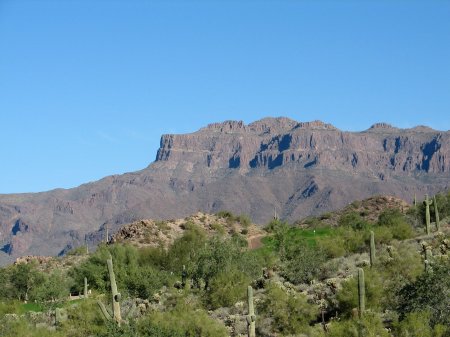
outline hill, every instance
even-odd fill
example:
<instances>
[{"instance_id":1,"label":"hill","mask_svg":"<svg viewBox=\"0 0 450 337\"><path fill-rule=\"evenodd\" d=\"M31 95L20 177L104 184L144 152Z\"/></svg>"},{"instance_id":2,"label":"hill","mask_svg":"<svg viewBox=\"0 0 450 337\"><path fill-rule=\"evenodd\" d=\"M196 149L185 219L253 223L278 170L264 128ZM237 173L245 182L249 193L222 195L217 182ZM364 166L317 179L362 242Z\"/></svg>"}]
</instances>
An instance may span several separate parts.
<instances>
[{"instance_id":1,"label":"hill","mask_svg":"<svg viewBox=\"0 0 450 337\"><path fill-rule=\"evenodd\" d=\"M101 241L107 227L114 233L124 224L143 219L181 218L197 212L216 213L222 210L229 210L237 214L248 214L256 223L264 224L271 220L275 210L281 218L292 222L305 217L340 208L353 201L376 195L392 195L412 202L415 193L420 197L449 188L450 174L450 133L423 127L399 129L380 122L363 132L345 132L321 121L299 122L285 118L267 118L246 125L242 122L233 121L211 124L193 133L184 135L163 135L155 161L142 171L112 176L68 190L60 189L41 193L0 195L0 252L3 261L30 254L57 255L83 244L86 237L92 247Z\"/></svg>"},{"instance_id":2,"label":"hill","mask_svg":"<svg viewBox=\"0 0 450 337\"><path fill-rule=\"evenodd\" d=\"M252 286L257 336L356 337L361 335L390 337L405 336L447 336L450 332L448 299L450 262L450 195L438 195L433 199L441 217L431 208L430 217L433 222L430 235L425 233L425 207L422 203L412 207L394 197L378 196L355 202L342 209L322 214L292 226L274 218L263 230L249 222L248 217L222 212L215 214L198 213L182 219L160 221L147 219L130 223L114 234L108 244L102 243L96 251L88 253L83 245L60 258L29 257L20 259L14 265L0 269L0 335L5 336L121 336L128 337L145 336L160 337L197 336L238 337L246 336L249 321L246 287ZM120 326L102 312L112 305L108 298L117 300L121 311ZM116 285L121 295L111 296L112 283ZM250 243L257 236L261 244L256 247ZM370 244L371 230L374 234L374 244ZM106 267L109 258L114 267ZM105 303L101 311L98 302Z\"/></svg>"}]
</instances>

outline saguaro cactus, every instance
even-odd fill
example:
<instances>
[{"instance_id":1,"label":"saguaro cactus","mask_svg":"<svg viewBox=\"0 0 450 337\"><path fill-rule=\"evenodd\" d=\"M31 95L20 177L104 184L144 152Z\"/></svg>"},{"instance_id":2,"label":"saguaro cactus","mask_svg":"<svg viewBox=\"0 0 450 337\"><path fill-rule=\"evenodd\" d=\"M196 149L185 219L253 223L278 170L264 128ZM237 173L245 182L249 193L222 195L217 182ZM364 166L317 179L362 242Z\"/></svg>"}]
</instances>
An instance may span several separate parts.
<instances>
[{"instance_id":1,"label":"saguaro cactus","mask_svg":"<svg viewBox=\"0 0 450 337\"><path fill-rule=\"evenodd\" d=\"M105 231L105 244L108 244L109 240L109 227L106 223L105 228L106 226Z\"/></svg>"},{"instance_id":2,"label":"saguaro cactus","mask_svg":"<svg viewBox=\"0 0 450 337\"><path fill-rule=\"evenodd\" d=\"M359 315L361 319L365 310L365 286L364 275L364 271L362 268L358 268L358 297L359 311Z\"/></svg>"},{"instance_id":3,"label":"saguaro cactus","mask_svg":"<svg viewBox=\"0 0 450 337\"><path fill-rule=\"evenodd\" d=\"M413 203L415 210L417 207L417 203L416 192L414 195L414 199Z\"/></svg>"},{"instance_id":4,"label":"saguaro cactus","mask_svg":"<svg viewBox=\"0 0 450 337\"><path fill-rule=\"evenodd\" d=\"M247 290L248 306L247 324L248 328L248 337L256 337L255 326L256 317L254 312L253 295L253 290L251 286L248 286Z\"/></svg>"},{"instance_id":5,"label":"saguaro cactus","mask_svg":"<svg viewBox=\"0 0 450 337\"><path fill-rule=\"evenodd\" d=\"M372 268L375 262L375 245L374 232L372 231L370 231L370 265Z\"/></svg>"},{"instance_id":6,"label":"saguaro cactus","mask_svg":"<svg viewBox=\"0 0 450 337\"><path fill-rule=\"evenodd\" d=\"M118 291L114 273L113 268L112 257L107 260L107 265L110 279L112 298L112 308L113 314L111 315L104 306L102 302L98 301L98 305L99 305L102 312L106 319L113 320L120 326L122 320L120 308L120 303L121 295Z\"/></svg>"},{"instance_id":7,"label":"saguaro cactus","mask_svg":"<svg viewBox=\"0 0 450 337\"><path fill-rule=\"evenodd\" d=\"M107 259L107 264L110 280L112 299L112 314L108 311L102 302L98 301L97 302L104 316L107 320L116 322L120 326L124 321L126 324L126 321L122 320L121 311L120 305L121 295L118 291L114 273L113 268L112 258ZM130 317L135 312L136 307L134 304L126 316L126 318Z\"/></svg>"},{"instance_id":8,"label":"saguaro cactus","mask_svg":"<svg viewBox=\"0 0 450 337\"><path fill-rule=\"evenodd\" d=\"M88 286L87 279L88 278L84 277L84 299L87 299L88 297Z\"/></svg>"},{"instance_id":9,"label":"saguaro cactus","mask_svg":"<svg viewBox=\"0 0 450 337\"><path fill-rule=\"evenodd\" d=\"M434 205L435 217L436 227L437 231L440 231L440 221L439 216L438 207L436 199L436 197L435 195L433 199Z\"/></svg>"},{"instance_id":10,"label":"saguaro cactus","mask_svg":"<svg viewBox=\"0 0 450 337\"><path fill-rule=\"evenodd\" d=\"M426 231L427 235L430 235L431 231L430 226L430 205L432 205L433 201L428 198L428 194L425 195L425 201L424 199L423 203L426 207L426 211L425 215L426 219Z\"/></svg>"}]
</instances>

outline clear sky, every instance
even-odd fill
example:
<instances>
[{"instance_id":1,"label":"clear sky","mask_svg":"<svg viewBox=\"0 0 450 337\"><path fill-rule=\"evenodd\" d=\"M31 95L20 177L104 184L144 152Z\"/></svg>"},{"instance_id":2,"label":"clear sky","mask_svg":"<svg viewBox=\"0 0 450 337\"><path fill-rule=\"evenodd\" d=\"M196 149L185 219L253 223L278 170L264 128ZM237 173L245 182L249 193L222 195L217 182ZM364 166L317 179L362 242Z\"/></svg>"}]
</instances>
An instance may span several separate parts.
<instances>
[{"instance_id":1,"label":"clear sky","mask_svg":"<svg viewBox=\"0 0 450 337\"><path fill-rule=\"evenodd\" d=\"M155 159L161 133L190 133L209 123L231 119L243 120L247 123L268 116L286 116L300 121L323 120L345 130L365 130L374 122L384 121L403 128L425 124L440 130L450 130L450 0L397 0L224 1L52 0L0 0L0 193L41 191L59 187L68 188L112 174L142 169Z\"/></svg>"}]
</instances>

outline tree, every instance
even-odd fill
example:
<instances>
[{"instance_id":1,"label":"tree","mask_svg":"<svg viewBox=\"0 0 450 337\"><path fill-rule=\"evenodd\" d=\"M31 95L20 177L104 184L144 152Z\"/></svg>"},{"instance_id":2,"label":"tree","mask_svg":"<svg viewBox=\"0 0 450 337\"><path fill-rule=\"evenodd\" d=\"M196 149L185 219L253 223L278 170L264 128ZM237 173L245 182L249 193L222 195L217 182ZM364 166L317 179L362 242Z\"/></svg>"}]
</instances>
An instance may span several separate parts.
<instances>
[{"instance_id":1,"label":"tree","mask_svg":"<svg viewBox=\"0 0 450 337\"><path fill-rule=\"evenodd\" d=\"M450 307L449 303L450 289L450 261L444 261L434 264L432 272L424 272L414 281L404 286L399 292L399 304L397 309L400 314L400 320L404 319L408 313L426 311L430 311L430 323L432 327L438 324L450 326Z\"/></svg>"}]
</instances>

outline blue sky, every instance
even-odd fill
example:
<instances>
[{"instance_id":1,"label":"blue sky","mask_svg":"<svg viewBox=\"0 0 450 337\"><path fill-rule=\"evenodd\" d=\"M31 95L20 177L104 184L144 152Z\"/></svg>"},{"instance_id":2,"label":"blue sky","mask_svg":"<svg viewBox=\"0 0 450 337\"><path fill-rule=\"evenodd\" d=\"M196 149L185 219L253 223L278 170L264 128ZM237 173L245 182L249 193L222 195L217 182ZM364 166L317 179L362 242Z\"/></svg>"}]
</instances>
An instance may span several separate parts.
<instances>
[{"instance_id":1,"label":"blue sky","mask_svg":"<svg viewBox=\"0 0 450 337\"><path fill-rule=\"evenodd\" d=\"M425 124L441 130L450 130L450 1L379 0L291 1L166 1L108 0L50 1L0 0L0 141L1 145L0 193L41 191L59 187L68 188L112 174L142 169L154 160L161 134L192 132L211 122L235 119L250 122L266 116L286 116L300 121L323 120L345 130L363 130L379 120L403 127Z\"/></svg>"}]
</instances>

